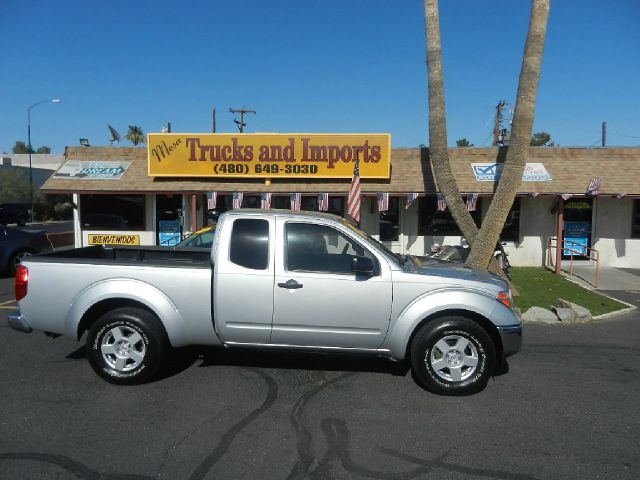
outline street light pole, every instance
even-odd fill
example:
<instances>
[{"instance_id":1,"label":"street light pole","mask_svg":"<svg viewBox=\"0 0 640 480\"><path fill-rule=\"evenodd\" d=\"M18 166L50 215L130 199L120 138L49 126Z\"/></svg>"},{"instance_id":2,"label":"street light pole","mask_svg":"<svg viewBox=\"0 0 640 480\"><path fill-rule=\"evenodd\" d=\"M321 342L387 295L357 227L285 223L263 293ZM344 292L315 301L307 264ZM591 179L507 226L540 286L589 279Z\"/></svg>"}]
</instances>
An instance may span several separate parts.
<instances>
[{"instance_id":1,"label":"street light pole","mask_svg":"<svg viewBox=\"0 0 640 480\"><path fill-rule=\"evenodd\" d=\"M31 221L32 223L35 217L34 210L33 182L32 161L31 129L31 124L30 117L31 109L36 106L45 103L59 103L62 101L59 99L51 99L37 102L33 104L28 107L28 143L29 167L29 183L30 187Z\"/></svg>"}]
</instances>

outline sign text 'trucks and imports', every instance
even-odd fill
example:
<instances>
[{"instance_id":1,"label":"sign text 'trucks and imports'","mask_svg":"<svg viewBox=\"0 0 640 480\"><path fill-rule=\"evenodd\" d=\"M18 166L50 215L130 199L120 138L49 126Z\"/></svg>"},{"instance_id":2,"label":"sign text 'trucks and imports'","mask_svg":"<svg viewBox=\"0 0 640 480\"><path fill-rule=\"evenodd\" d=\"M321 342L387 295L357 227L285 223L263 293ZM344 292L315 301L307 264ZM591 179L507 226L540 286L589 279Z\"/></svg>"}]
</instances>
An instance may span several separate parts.
<instances>
[{"instance_id":1,"label":"sign text 'trucks and imports'","mask_svg":"<svg viewBox=\"0 0 640 480\"><path fill-rule=\"evenodd\" d=\"M351 178L357 152L360 162L360 174L361 178L384 179L390 178L390 162L391 140L388 134L201 134L149 133L148 138L148 172L150 176L191 177L298 178Z\"/></svg>"}]
</instances>

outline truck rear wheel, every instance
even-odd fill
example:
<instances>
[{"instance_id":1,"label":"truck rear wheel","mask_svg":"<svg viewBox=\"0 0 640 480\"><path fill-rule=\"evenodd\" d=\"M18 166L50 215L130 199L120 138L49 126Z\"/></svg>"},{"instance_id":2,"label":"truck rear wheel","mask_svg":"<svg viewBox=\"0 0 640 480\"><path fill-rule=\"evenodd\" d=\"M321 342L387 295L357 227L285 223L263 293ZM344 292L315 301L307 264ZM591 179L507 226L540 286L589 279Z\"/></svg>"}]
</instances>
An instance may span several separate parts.
<instances>
[{"instance_id":1,"label":"truck rear wheel","mask_svg":"<svg viewBox=\"0 0 640 480\"><path fill-rule=\"evenodd\" d=\"M451 316L431 321L423 325L413 338L410 349L410 360L415 379L424 388L434 393L445 395L469 395L483 390L495 368L495 347L489 335L480 325L465 317Z\"/></svg>"},{"instance_id":2,"label":"truck rear wheel","mask_svg":"<svg viewBox=\"0 0 640 480\"><path fill-rule=\"evenodd\" d=\"M111 383L121 385L130 385L142 383L152 378L161 368L166 360L168 345L165 333L157 317L148 311L138 308L127 307L115 309L102 315L91 327L88 334L86 346L87 356L92 367L99 376Z\"/></svg>"}]
</instances>

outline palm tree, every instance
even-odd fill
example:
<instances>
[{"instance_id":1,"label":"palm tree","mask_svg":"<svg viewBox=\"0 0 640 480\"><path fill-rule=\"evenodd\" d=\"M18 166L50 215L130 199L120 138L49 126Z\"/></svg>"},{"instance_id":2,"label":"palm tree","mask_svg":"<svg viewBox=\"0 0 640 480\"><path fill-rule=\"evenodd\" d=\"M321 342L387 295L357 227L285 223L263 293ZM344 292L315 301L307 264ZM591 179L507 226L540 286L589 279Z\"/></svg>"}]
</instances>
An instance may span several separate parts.
<instances>
[{"instance_id":1,"label":"palm tree","mask_svg":"<svg viewBox=\"0 0 640 480\"><path fill-rule=\"evenodd\" d=\"M132 142L135 147L140 143L144 143L144 134L142 128L138 126L129 125L128 130L125 136L126 139Z\"/></svg>"},{"instance_id":2,"label":"palm tree","mask_svg":"<svg viewBox=\"0 0 640 480\"><path fill-rule=\"evenodd\" d=\"M449 162L445 109L440 37L438 4L438 0L424 0L426 45L427 56L429 124L429 156L438 188L443 195L453 218L469 245L473 244L478 230L461 196Z\"/></svg>"},{"instance_id":3,"label":"palm tree","mask_svg":"<svg viewBox=\"0 0 640 480\"><path fill-rule=\"evenodd\" d=\"M520 184L530 141L540 68L549 8L549 0L533 0L530 22L518 87L518 91L512 127L512 134L502 175L488 212L479 232L462 199L450 166L447 141L440 39L438 5L437 0L424 0L428 80L429 114L429 154L437 184L446 201L451 214L471 248L467 263L482 268L487 268L492 260L494 249ZM494 264L491 271L497 271Z\"/></svg>"},{"instance_id":4,"label":"palm tree","mask_svg":"<svg viewBox=\"0 0 640 480\"><path fill-rule=\"evenodd\" d=\"M490 206L481 226L478 239L471 248L467 264L478 267L486 268L493 256L496 244L521 183L531 140L541 63L545 39L550 0L533 0L528 31L520 74L512 127L511 137L502 174Z\"/></svg>"}]
</instances>

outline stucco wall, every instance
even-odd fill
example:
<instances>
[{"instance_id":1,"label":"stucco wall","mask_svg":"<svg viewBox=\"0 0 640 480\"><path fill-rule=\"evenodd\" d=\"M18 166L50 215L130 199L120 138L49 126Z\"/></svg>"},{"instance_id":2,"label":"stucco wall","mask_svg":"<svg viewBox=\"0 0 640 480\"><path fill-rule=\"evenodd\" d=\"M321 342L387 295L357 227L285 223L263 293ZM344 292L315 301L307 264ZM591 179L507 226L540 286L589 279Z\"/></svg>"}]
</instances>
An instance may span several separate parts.
<instances>
[{"instance_id":1,"label":"stucco wall","mask_svg":"<svg viewBox=\"0 0 640 480\"><path fill-rule=\"evenodd\" d=\"M596 208L595 217L596 217L593 247L600 253L600 266L631 268L640 268L640 239L631 239L631 232L633 199L598 198Z\"/></svg>"},{"instance_id":2,"label":"stucco wall","mask_svg":"<svg viewBox=\"0 0 640 480\"><path fill-rule=\"evenodd\" d=\"M540 266L545 264L548 239L555 236L555 228L556 216L554 208L556 201L555 197L546 197L541 196L534 198L526 197L521 199L520 236L520 242L507 242L505 250L509 256L510 263L515 266Z\"/></svg>"}]
</instances>

